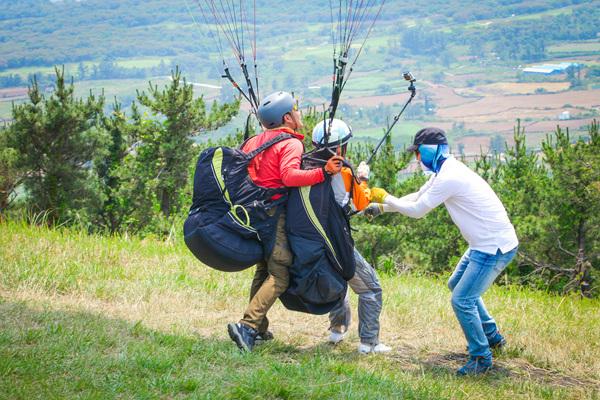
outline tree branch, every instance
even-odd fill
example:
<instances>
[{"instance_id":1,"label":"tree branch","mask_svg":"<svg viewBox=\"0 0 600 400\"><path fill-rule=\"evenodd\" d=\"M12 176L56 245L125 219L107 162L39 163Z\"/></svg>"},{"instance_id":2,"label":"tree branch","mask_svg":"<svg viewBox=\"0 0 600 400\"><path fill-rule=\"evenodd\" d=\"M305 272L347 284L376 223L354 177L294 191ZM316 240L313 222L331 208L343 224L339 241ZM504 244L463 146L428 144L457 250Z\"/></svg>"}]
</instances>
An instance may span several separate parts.
<instances>
[{"instance_id":1,"label":"tree branch","mask_svg":"<svg viewBox=\"0 0 600 400\"><path fill-rule=\"evenodd\" d=\"M523 251L521 251L521 254L526 261L536 268L532 273L539 272L539 271L548 270L559 273L563 274L567 274L571 275L577 271L573 268L565 268L557 266L553 264L544 263L537 260L532 257Z\"/></svg>"}]
</instances>

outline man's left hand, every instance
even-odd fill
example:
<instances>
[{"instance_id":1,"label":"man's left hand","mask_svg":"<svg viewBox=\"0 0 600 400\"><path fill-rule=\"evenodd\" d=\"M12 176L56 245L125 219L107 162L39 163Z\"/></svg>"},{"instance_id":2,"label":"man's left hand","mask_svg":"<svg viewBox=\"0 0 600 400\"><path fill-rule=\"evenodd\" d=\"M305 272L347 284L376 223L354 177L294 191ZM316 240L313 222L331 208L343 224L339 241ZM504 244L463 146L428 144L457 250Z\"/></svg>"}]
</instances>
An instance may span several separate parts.
<instances>
[{"instance_id":1,"label":"man's left hand","mask_svg":"<svg viewBox=\"0 0 600 400\"><path fill-rule=\"evenodd\" d=\"M357 168L357 178L361 181L368 181L370 176L370 168L368 164L364 161L363 162L362 160Z\"/></svg>"},{"instance_id":2,"label":"man's left hand","mask_svg":"<svg viewBox=\"0 0 600 400\"><path fill-rule=\"evenodd\" d=\"M376 188L371 188L371 201L375 203L384 203L385 198L389 195L387 191L385 189L374 187Z\"/></svg>"}]
</instances>

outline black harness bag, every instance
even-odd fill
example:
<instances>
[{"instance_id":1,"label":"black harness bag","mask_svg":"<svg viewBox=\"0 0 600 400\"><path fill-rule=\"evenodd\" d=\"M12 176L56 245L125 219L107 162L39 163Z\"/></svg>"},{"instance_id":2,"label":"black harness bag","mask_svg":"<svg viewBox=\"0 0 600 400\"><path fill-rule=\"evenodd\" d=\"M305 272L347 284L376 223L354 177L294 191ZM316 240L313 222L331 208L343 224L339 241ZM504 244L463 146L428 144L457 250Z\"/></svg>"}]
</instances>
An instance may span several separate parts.
<instances>
[{"instance_id":1,"label":"black harness bag","mask_svg":"<svg viewBox=\"0 0 600 400\"><path fill-rule=\"evenodd\" d=\"M343 301L347 290L347 281L353 277L355 272L354 245L347 216L341 206L336 202L329 176L324 182L316 185L291 189L287 206L286 225L289 243L295 258L290 269L290 281L288 289L279 297L286 309L313 314L325 314L332 310L338 302Z\"/></svg>"},{"instance_id":2,"label":"black harness bag","mask_svg":"<svg viewBox=\"0 0 600 400\"><path fill-rule=\"evenodd\" d=\"M248 165L253 158L273 145L284 140L291 139L292 135L283 133L268 141L251 152L246 153L240 149L224 147L215 147L204 150L200 155L196 167L194 179L193 202L188 216L184 224L184 237L187 247L201 262L212 268L227 272L241 271L268 257L274 246L276 224L287 198L288 188L271 189L255 185L248 173ZM274 201L272 197L278 194L282 195Z\"/></svg>"}]
</instances>

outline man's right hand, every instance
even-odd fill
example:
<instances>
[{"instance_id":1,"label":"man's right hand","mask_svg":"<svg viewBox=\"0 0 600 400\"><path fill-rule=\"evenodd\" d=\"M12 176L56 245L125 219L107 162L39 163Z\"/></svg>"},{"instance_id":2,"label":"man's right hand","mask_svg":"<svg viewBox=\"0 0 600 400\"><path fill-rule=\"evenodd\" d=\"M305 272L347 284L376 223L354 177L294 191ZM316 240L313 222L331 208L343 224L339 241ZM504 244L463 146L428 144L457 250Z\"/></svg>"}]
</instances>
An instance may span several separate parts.
<instances>
[{"instance_id":1,"label":"man's right hand","mask_svg":"<svg viewBox=\"0 0 600 400\"><path fill-rule=\"evenodd\" d=\"M338 155L335 155L330 158L327 162L323 168L325 172L329 175L334 175L340 172L342 168L344 158Z\"/></svg>"},{"instance_id":2,"label":"man's right hand","mask_svg":"<svg viewBox=\"0 0 600 400\"><path fill-rule=\"evenodd\" d=\"M384 212L383 207L383 205L378 203L372 203L363 210L363 215L367 216L368 218L372 218L382 214Z\"/></svg>"}]
</instances>

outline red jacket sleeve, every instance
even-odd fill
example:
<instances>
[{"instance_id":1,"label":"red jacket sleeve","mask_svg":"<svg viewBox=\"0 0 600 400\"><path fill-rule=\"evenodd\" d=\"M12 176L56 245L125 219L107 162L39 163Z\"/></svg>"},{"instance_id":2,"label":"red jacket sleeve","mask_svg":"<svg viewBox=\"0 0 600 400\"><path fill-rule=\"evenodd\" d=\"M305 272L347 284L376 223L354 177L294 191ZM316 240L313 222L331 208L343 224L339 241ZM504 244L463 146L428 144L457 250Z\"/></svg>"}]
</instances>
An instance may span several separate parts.
<instances>
[{"instance_id":1,"label":"red jacket sleeve","mask_svg":"<svg viewBox=\"0 0 600 400\"><path fill-rule=\"evenodd\" d=\"M280 154L280 174L283 184L287 187L311 186L323 182L324 178L323 170L320 168L308 170L304 170L300 169L301 162L301 158L303 151L303 145L301 141L296 139L283 141Z\"/></svg>"}]
</instances>

